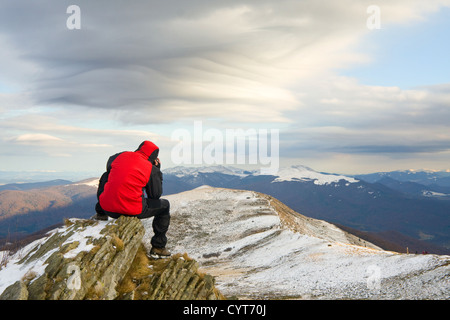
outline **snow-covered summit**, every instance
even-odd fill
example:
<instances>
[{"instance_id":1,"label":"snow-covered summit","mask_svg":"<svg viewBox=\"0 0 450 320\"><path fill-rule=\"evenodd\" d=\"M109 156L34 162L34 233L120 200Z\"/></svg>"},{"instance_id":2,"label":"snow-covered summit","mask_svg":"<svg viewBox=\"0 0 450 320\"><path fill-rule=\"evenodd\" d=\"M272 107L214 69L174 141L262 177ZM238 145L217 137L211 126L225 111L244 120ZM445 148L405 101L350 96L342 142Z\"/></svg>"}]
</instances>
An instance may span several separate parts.
<instances>
[{"instance_id":1,"label":"snow-covered summit","mask_svg":"<svg viewBox=\"0 0 450 320\"><path fill-rule=\"evenodd\" d=\"M306 166L300 165L294 165L294 166L282 168L281 167L277 174L278 177L272 182L291 181L314 181L314 184L318 185L322 185L339 182L340 180L344 180L349 183L355 183L360 181L353 178L341 175L329 174L321 173L314 170Z\"/></svg>"},{"instance_id":2,"label":"snow-covered summit","mask_svg":"<svg viewBox=\"0 0 450 320\"><path fill-rule=\"evenodd\" d=\"M99 178L90 178L71 184L74 185L84 185L92 187L98 188L99 182Z\"/></svg>"},{"instance_id":3,"label":"snow-covered summit","mask_svg":"<svg viewBox=\"0 0 450 320\"><path fill-rule=\"evenodd\" d=\"M355 183L360 181L353 178L341 175L331 174L318 172L304 165L292 165L294 166L280 168L277 172L272 175L276 177L272 182L293 181L312 181L317 185L324 185L341 181L339 180L344 180L348 183ZM165 173L174 175L180 178L190 176L197 177L199 173L218 173L243 177L261 175L260 170L244 170L229 166L218 165L216 166L190 167L185 167L179 166L162 170Z\"/></svg>"},{"instance_id":4,"label":"snow-covered summit","mask_svg":"<svg viewBox=\"0 0 450 320\"><path fill-rule=\"evenodd\" d=\"M182 177L190 175L196 176L200 173L220 173L224 174L241 176L243 177L248 175L249 173L244 170L229 166L217 165L215 166L189 167L178 166L170 168L164 169L162 173L170 174L174 175L178 177Z\"/></svg>"}]
</instances>

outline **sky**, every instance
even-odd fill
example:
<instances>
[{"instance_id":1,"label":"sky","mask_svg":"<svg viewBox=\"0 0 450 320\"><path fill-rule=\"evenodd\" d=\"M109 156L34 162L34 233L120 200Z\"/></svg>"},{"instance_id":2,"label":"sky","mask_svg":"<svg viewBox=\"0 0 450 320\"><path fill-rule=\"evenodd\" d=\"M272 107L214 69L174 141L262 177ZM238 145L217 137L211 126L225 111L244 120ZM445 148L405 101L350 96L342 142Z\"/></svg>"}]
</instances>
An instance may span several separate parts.
<instances>
[{"instance_id":1,"label":"sky","mask_svg":"<svg viewBox=\"0 0 450 320\"><path fill-rule=\"evenodd\" d=\"M209 143L225 137L227 130L255 130L260 138L264 132L277 133L277 144L270 144L270 150L278 150L279 166L302 164L319 171L347 174L413 169L450 170L450 0L339 0L305 0L211 1L201 0L135 1L48 1L0 0L0 171L48 171L103 172L109 156L122 151L134 151L143 140L150 140L158 144L163 169L178 165L174 152L187 138L175 133L189 132L192 143L200 141L200 152L206 152ZM243 167L265 166L259 157L256 163L230 163ZM180 165L200 165L193 157ZM203 130L199 136L194 135L199 122ZM217 133L209 141L207 132Z\"/></svg>"}]
</instances>

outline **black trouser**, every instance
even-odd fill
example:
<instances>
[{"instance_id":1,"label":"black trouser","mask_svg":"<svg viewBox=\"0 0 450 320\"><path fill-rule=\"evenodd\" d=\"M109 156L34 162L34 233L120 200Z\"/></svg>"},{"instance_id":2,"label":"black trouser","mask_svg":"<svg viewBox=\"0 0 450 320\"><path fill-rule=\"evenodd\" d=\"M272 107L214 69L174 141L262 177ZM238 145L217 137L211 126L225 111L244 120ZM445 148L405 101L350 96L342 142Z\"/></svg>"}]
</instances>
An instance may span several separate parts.
<instances>
[{"instance_id":1,"label":"black trouser","mask_svg":"<svg viewBox=\"0 0 450 320\"><path fill-rule=\"evenodd\" d=\"M141 219L149 218L154 217L152 224L154 235L151 240L151 246L158 248L164 248L167 243L167 239L166 234L168 230L170 222L170 204L168 200L164 199L148 199L147 197L142 213L138 215L132 216ZM102 214L106 214L110 217L115 219L119 218L121 214L110 212L104 211L97 202L96 209L97 213Z\"/></svg>"}]
</instances>

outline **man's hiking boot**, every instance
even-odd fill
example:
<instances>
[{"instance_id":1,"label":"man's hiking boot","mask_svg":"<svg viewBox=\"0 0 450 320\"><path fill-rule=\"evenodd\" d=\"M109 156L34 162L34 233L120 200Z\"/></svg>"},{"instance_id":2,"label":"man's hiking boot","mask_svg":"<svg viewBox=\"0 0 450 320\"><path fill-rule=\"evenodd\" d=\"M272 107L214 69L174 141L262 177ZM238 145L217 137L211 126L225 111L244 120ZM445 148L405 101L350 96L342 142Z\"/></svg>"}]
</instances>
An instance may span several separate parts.
<instances>
[{"instance_id":1,"label":"man's hiking boot","mask_svg":"<svg viewBox=\"0 0 450 320\"><path fill-rule=\"evenodd\" d=\"M108 215L104 214L101 214L97 213L92 217L90 218L93 220L107 221L108 219Z\"/></svg>"},{"instance_id":2,"label":"man's hiking boot","mask_svg":"<svg viewBox=\"0 0 450 320\"><path fill-rule=\"evenodd\" d=\"M171 253L165 248L160 248L152 247L150 251L150 256L153 258L163 258L171 256Z\"/></svg>"}]
</instances>

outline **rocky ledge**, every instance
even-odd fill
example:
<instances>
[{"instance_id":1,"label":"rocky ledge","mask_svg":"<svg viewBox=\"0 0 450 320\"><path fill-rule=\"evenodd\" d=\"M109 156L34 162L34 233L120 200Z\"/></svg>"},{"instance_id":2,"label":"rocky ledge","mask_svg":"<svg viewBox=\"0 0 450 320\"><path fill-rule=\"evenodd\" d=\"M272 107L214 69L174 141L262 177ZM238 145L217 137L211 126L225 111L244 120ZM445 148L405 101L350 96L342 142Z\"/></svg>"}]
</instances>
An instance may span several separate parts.
<instances>
[{"instance_id":1,"label":"rocky ledge","mask_svg":"<svg viewBox=\"0 0 450 320\"><path fill-rule=\"evenodd\" d=\"M32 243L16 253L0 271L1 280L0 285L0 300L72 300L95 299L102 300L125 299L171 299L224 299L223 295L215 288L215 281L212 276L199 272L197 262L186 255L177 254L169 258L155 260L148 257L142 242L145 231L140 219L127 217L122 217L108 222L78 219L68 219L64 227L53 231L46 237Z\"/></svg>"}]
</instances>

